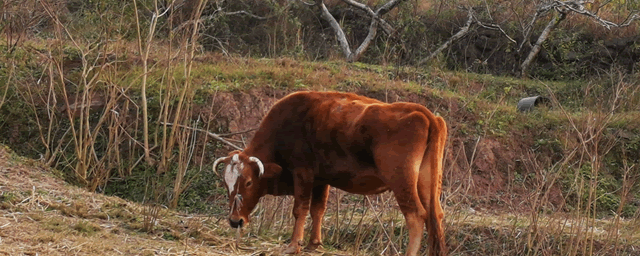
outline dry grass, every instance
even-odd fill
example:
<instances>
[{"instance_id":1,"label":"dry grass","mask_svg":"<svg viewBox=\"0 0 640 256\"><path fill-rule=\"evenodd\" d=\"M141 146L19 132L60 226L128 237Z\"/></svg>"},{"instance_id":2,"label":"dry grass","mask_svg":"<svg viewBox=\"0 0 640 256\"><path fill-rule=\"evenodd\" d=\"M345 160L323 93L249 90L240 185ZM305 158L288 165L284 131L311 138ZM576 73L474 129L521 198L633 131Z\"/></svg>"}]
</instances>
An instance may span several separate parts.
<instances>
[{"instance_id":1,"label":"dry grass","mask_svg":"<svg viewBox=\"0 0 640 256\"><path fill-rule=\"evenodd\" d=\"M230 239L216 236L216 220L206 216L181 216L177 213L162 209L155 231L147 233L141 232L144 207L121 199L88 192L80 188L68 185L60 179L53 176L36 161L19 158L2 146L0 150L0 219L0 254L7 255L70 255L183 255L227 255L231 252Z\"/></svg>"},{"instance_id":2,"label":"dry grass","mask_svg":"<svg viewBox=\"0 0 640 256\"><path fill-rule=\"evenodd\" d=\"M159 207L153 228L150 232L142 232L148 206L132 203L119 198L92 193L80 188L68 185L37 161L19 157L3 146L0 152L0 255L70 255L279 255L288 241L292 226L291 207L292 197L265 197L254 213L252 225L247 229L239 246L235 243L233 230L229 228L224 218L200 215L188 215ZM403 220L391 193L365 197L332 190L325 222L325 249L314 252L303 252L302 255L369 255L376 254L393 255L402 250L407 238ZM533 222L528 214L514 212L492 214L461 206L447 206L447 236L452 255L509 255L526 254L525 237L532 232ZM541 248L535 255L558 254L577 234L576 229L592 231L598 250L592 255L610 255L612 246L618 244L618 255L632 255L640 246L640 233L638 219L622 219L616 224L613 219L598 219L588 224L570 214L554 213L539 216L535 225ZM555 250L549 250L553 246L560 246ZM610 230L618 230L615 235Z\"/></svg>"},{"instance_id":3,"label":"dry grass","mask_svg":"<svg viewBox=\"0 0 640 256\"><path fill-rule=\"evenodd\" d=\"M66 184L62 179L52 175L52 170L43 167L39 161L18 157L5 146L0 146L0 255L248 255L278 255L282 252L285 236L274 240L270 237L257 237L249 233L238 247L235 241L234 232L227 225L226 220L204 215L185 214L159 207L152 230L143 233L145 221L148 217L148 206L130 202L122 199L89 192L81 188ZM321 255L325 252L304 252L303 255ZM328 255L349 255L344 253L336 252ZM289 230L290 226L286 224L281 230Z\"/></svg>"}]
</instances>

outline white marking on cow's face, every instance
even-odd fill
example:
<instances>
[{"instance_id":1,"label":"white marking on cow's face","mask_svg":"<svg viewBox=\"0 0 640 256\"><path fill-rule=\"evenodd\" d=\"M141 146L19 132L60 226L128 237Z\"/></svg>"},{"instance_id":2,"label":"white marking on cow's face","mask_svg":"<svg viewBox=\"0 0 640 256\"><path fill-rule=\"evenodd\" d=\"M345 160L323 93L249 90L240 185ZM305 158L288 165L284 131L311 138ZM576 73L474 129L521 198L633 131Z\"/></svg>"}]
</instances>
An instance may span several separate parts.
<instances>
[{"instance_id":1,"label":"white marking on cow's face","mask_svg":"<svg viewBox=\"0 0 640 256\"><path fill-rule=\"evenodd\" d=\"M231 164L226 166L225 175L224 174L225 181L228 187L229 191L229 193L232 193L234 189L234 186L236 182L238 177L237 176L235 172L234 174L234 169L232 165Z\"/></svg>"},{"instance_id":2,"label":"white marking on cow's face","mask_svg":"<svg viewBox=\"0 0 640 256\"><path fill-rule=\"evenodd\" d=\"M234 190L235 185L237 181L237 180L241 174L240 172L241 172L244 166L241 162L235 165L232 161L232 163L226 166L225 175L224 174L225 181L228 187L230 195Z\"/></svg>"}]
</instances>

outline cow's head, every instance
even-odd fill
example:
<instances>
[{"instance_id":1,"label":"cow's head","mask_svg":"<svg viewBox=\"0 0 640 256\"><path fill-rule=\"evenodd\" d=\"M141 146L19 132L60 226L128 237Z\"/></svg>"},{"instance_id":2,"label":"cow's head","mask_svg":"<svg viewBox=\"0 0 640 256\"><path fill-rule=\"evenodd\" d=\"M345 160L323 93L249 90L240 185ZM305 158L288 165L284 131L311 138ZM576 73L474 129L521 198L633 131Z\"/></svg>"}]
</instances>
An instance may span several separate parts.
<instances>
[{"instance_id":1,"label":"cow's head","mask_svg":"<svg viewBox=\"0 0 640 256\"><path fill-rule=\"evenodd\" d=\"M249 223L249 216L261 197L265 194L264 179L270 175L265 175L265 169L267 174L281 171L280 167L276 164L270 163L265 166L258 157L249 156L243 152L239 151L233 151L226 157L219 158L214 163L213 168L215 172L219 164L224 163L225 167L222 174L224 182L228 191L230 210L229 220L230 224L233 228L238 228Z\"/></svg>"}]
</instances>

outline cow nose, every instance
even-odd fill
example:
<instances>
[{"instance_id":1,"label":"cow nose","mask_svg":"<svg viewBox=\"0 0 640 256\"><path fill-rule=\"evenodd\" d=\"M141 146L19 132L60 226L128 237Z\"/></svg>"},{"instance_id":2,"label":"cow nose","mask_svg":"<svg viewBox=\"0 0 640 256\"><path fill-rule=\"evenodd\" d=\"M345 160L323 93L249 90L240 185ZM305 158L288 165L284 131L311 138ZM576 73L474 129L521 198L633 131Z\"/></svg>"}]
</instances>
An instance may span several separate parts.
<instances>
[{"instance_id":1,"label":"cow nose","mask_svg":"<svg viewBox=\"0 0 640 256\"><path fill-rule=\"evenodd\" d=\"M237 220L237 221L230 218L229 217L229 222L231 227L234 228L238 228L238 227L242 228L243 223L243 219L241 219Z\"/></svg>"}]
</instances>

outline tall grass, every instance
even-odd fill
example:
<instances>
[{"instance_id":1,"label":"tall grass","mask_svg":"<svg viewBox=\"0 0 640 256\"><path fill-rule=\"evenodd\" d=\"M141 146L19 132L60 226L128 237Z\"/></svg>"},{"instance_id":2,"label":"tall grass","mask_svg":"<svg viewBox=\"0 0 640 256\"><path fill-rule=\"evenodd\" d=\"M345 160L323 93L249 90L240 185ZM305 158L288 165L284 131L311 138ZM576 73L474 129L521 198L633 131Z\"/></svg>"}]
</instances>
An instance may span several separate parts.
<instances>
[{"instance_id":1,"label":"tall grass","mask_svg":"<svg viewBox=\"0 0 640 256\"><path fill-rule=\"evenodd\" d=\"M121 39L131 29L125 20L111 21L111 10L85 10L85 21L96 19L100 25L89 33L79 29L53 1L33 2L52 23L51 37L46 40L33 39L34 45L19 45L12 42L17 52L29 56L36 56L42 66L34 68L36 72L24 72L32 64L9 56L4 59L13 61L6 78L11 84L3 87L0 104L4 104L7 95L11 92L27 105L44 151L41 157L46 164L71 172L70 179L91 191L102 190L113 177L126 177L135 172L154 170L156 176L149 179L150 185L145 198L155 204L166 204L173 208L177 207L180 196L198 176L204 165L204 148L209 141L195 132L190 126L211 126L213 118L208 115L206 124L197 121L192 123L194 91L191 74L194 58L199 49L198 41L202 12L208 1L199 1L179 30L167 29L174 20L175 7L172 0L166 7L155 1L141 1L145 8L149 3L153 7L150 15L138 15L143 8L137 1L117 5L122 15L135 14L137 49L129 41ZM160 27L169 33L171 40L158 40L157 34ZM143 70L139 73L127 66L139 59ZM149 77L153 73L162 73L162 78ZM181 71L183 79L176 79L176 71ZM201 154L197 163L195 153ZM20 71L20 76L16 78L16 70ZM158 111L150 114L150 108Z\"/></svg>"}]
</instances>

